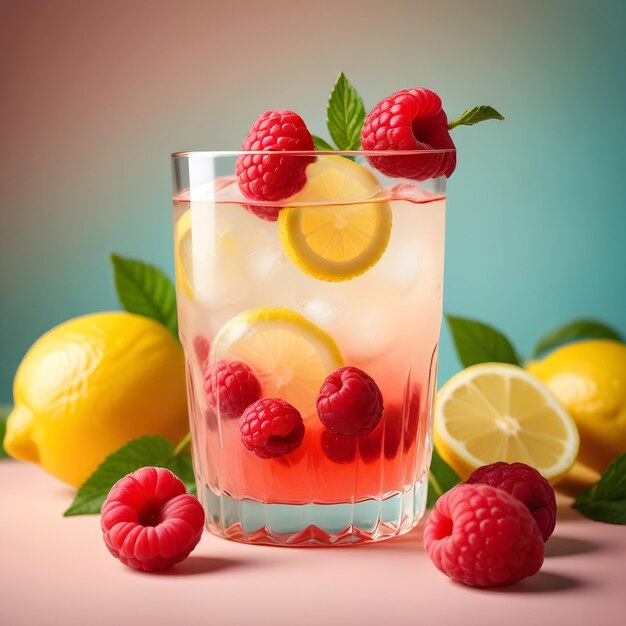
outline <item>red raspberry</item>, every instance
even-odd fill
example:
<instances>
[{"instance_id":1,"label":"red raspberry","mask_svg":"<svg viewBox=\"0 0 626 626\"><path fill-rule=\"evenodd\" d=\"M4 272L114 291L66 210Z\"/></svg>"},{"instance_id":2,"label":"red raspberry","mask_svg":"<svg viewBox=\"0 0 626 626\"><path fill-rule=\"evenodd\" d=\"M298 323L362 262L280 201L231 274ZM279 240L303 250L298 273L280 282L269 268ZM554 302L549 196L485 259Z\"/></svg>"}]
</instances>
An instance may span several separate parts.
<instances>
[{"instance_id":1,"label":"red raspberry","mask_svg":"<svg viewBox=\"0 0 626 626\"><path fill-rule=\"evenodd\" d=\"M303 151L314 150L312 138L302 118L294 112L287 110L267 111L259 116L252 126L242 146L243 151L268 151L270 154L244 155L239 156L236 163L236 173L241 191L248 199L272 202L287 198L298 192L306 183L305 169L307 165L313 161L315 157L280 155L280 151ZM280 207L267 207L278 211Z\"/></svg>"},{"instance_id":2,"label":"red raspberry","mask_svg":"<svg viewBox=\"0 0 626 626\"><path fill-rule=\"evenodd\" d=\"M531 513L545 542L555 530L557 507L554 490L550 484L536 469L523 463L516 463L496 462L476 469L465 482L470 484L481 483L504 490L523 503Z\"/></svg>"},{"instance_id":3,"label":"red raspberry","mask_svg":"<svg viewBox=\"0 0 626 626\"><path fill-rule=\"evenodd\" d=\"M238 361L219 360L214 369L207 367L204 374L204 388L210 407L219 408L220 414L226 417L239 417L247 407L261 397L261 385L258 379L252 371L245 363Z\"/></svg>"},{"instance_id":4,"label":"red raspberry","mask_svg":"<svg viewBox=\"0 0 626 626\"><path fill-rule=\"evenodd\" d=\"M210 348L210 344L208 340L204 337L199 335L194 338L193 344L194 350L197 360L201 367L204 367L208 359Z\"/></svg>"},{"instance_id":5,"label":"red raspberry","mask_svg":"<svg viewBox=\"0 0 626 626\"><path fill-rule=\"evenodd\" d=\"M383 412L383 400L381 392L374 380L366 373L355 367L343 367L338 369L326 378L320 390L317 400L317 409L320 420L327 428L336 434L346 437L362 436L371 433L381 420Z\"/></svg>"},{"instance_id":6,"label":"red raspberry","mask_svg":"<svg viewBox=\"0 0 626 626\"><path fill-rule=\"evenodd\" d=\"M395 150L416 150L427 151L449 149L456 149L448 131L447 117L441 106L441 99L436 93L423 88L398 91L379 102L366 117L362 132L362 146L364 150L380 151ZM391 177L404 177L420 181L441 176L450 177L456 166L456 152L427 154L401 155L395 157L379 156L367 157L370 164L382 173Z\"/></svg>"},{"instance_id":7,"label":"red raspberry","mask_svg":"<svg viewBox=\"0 0 626 626\"><path fill-rule=\"evenodd\" d=\"M370 434L360 437L346 437L335 434L326 428L322 430L321 439L322 450L331 461L342 464L353 462L356 457L357 446L361 457L366 464L381 459L381 447L384 429L384 444L383 451L386 458L390 460L396 457L399 449L402 436L402 409L398 405L384 409L383 417L380 423Z\"/></svg>"},{"instance_id":8,"label":"red raspberry","mask_svg":"<svg viewBox=\"0 0 626 626\"><path fill-rule=\"evenodd\" d=\"M159 467L144 467L120 479L110 491L101 509L101 525L105 543L111 554L126 565L139 570L149 571L166 569L186 558L198 543L202 534L205 516L203 507L195 497L186 493L184 484L170 470Z\"/></svg>"},{"instance_id":9,"label":"red raspberry","mask_svg":"<svg viewBox=\"0 0 626 626\"><path fill-rule=\"evenodd\" d=\"M321 446L324 453L331 461L340 464L347 464L355 461L357 448L358 439L353 437L345 437L336 434L325 428L321 432Z\"/></svg>"},{"instance_id":10,"label":"red raspberry","mask_svg":"<svg viewBox=\"0 0 626 626\"><path fill-rule=\"evenodd\" d=\"M454 580L470 586L487 587L511 584L536 573L542 565L544 553L544 542L532 517L524 505L503 490L480 484L460 484L438 499L427 523L424 533L424 546L435 566Z\"/></svg>"},{"instance_id":11,"label":"red raspberry","mask_svg":"<svg viewBox=\"0 0 626 626\"><path fill-rule=\"evenodd\" d=\"M241 440L246 448L260 457L265 459L282 457L297 449L303 441L305 428L303 420L297 409L284 400L277 398L266 398L257 401L247 407L242 416L239 424Z\"/></svg>"},{"instance_id":12,"label":"red raspberry","mask_svg":"<svg viewBox=\"0 0 626 626\"><path fill-rule=\"evenodd\" d=\"M402 436L403 417L401 405L385 406L381 421L374 431L369 434L358 439L360 455L366 463L379 459L381 456L381 443L383 443L382 451L385 457L390 460L396 457L398 453ZM384 431L384 442L382 441Z\"/></svg>"},{"instance_id":13,"label":"red raspberry","mask_svg":"<svg viewBox=\"0 0 626 626\"><path fill-rule=\"evenodd\" d=\"M248 212L265 221L272 222L277 222L279 213L282 207L278 206L265 206L245 204L244 207Z\"/></svg>"}]
</instances>

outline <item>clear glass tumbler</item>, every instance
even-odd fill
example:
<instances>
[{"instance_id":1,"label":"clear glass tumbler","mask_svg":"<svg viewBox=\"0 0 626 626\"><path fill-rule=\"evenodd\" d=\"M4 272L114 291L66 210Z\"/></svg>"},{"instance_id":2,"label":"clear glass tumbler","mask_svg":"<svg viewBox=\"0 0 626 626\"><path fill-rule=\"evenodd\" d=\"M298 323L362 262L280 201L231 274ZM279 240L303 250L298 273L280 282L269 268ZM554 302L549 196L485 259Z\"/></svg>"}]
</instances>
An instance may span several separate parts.
<instances>
[{"instance_id":1,"label":"clear glass tumbler","mask_svg":"<svg viewBox=\"0 0 626 626\"><path fill-rule=\"evenodd\" d=\"M407 532L417 524L425 511L428 469L432 450L431 421L437 374L437 351L442 315L445 204L445 178L415 180L387 177L380 171L415 171L415 163L454 157L450 150L422 152L304 152L300 153L186 152L173 154L175 259L180 338L184 347L193 456L199 497L205 508L210 532L242 542L282 545L331 545L381 540ZM286 159L286 172L300 174L299 190L286 200L259 202L244 198L235 175L237 161L251 167L267 158Z\"/></svg>"}]
</instances>

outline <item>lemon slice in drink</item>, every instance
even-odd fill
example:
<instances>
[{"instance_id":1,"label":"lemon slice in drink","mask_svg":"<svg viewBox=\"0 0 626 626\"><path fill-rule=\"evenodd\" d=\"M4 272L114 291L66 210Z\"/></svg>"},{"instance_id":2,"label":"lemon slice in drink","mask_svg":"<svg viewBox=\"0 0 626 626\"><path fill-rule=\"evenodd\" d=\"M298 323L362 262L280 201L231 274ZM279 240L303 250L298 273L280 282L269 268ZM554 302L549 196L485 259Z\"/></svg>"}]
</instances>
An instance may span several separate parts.
<instances>
[{"instance_id":1,"label":"lemon slice in drink","mask_svg":"<svg viewBox=\"0 0 626 626\"><path fill-rule=\"evenodd\" d=\"M193 283L191 279L192 273L192 263L191 214L189 209L177 220L175 227L175 266L176 280L189 298L193 300L194 296Z\"/></svg>"},{"instance_id":2,"label":"lemon slice in drink","mask_svg":"<svg viewBox=\"0 0 626 626\"><path fill-rule=\"evenodd\" d=\"M243 312L227 322L218 333L212 345L212 357L216 360L228 358L242 361L252 368L261 381L264 397L278 397L287 401L297 408L304 417L315 412L315 401L324 380L330 373L343 365L343 360L338 348L331 336L295 311L283 308L262 307Z\"/></svg>"},{"instance_id":3,"label":"lemon slice in drink","mask_svg":"<svg viewBox=\"0 0 626 626\"><path fill-rule=\"evenodd\" d=\"M287 254L294 264L307 274L322 280L334 282L349 280L365 272L379 260L388 245L391 229L392 215L390 203L371 201L383 191L375 176L367 169L346 158L338 156L325 156L306 168L307 182L302 191L292 198L296 206L284 208L279 214L278 223L280 239Z\"/></svg>"},{"instance_id":4,"label":"lemon slice in drink","mask_svg":"<svg viewBox=\"0 0 626 626\"><path fill-rule=\"evenodd\" d=\"M189 299L200 301L209 305L222 305L232 303L241 297L250 281L248 259L252 236L250 232L216 223L215 218L209 215L207 207L203 207L198 213L199 223L193 223L192 210L188 210L180 216L175 226L175 269L177 282ZM217 236L212 232L218 230Z\"/></svg>"},{"instance_id":5,"label":"lemon slice in drink","mask_svg":"<svg viewBox=\"0 0 626 626\"><path fill-rule=\"evenodd\" d=\"M519 367L500 363L486 363L469 367L452 378L442 387L437 396L434 423L434 443L442 457L465 479L479 466L497 461L522 462L532 466L548 479L554 480L565 474L575 462L579 445L579 436L575 424L564 408L541 381Z\"/></svg>"}]
</instances>

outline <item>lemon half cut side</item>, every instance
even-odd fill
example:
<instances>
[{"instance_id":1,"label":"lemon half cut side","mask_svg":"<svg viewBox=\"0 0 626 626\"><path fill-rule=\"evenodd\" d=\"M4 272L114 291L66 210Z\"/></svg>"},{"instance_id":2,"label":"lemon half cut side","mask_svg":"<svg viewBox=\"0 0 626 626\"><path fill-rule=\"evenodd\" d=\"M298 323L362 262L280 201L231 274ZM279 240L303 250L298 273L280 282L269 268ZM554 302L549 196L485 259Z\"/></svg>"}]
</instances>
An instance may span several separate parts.
<instances>
[{"instance_id":1,"label":"lemon half cut side","mask_svg":"<svg viewBox=\"0 0 626 626\"><path fill-rule=\"evenodd\" d=\"M434 443L442 456L465 480L476 467L499 461L525 463L535 468L547 479L554 480L565 474L575 462L579 446L579 436L575 424L564 408L541 381L517 366L499 363L486 363L469 367L453 377L442 387L437 396L434 424Z\"/></svg>"}]
</instances>

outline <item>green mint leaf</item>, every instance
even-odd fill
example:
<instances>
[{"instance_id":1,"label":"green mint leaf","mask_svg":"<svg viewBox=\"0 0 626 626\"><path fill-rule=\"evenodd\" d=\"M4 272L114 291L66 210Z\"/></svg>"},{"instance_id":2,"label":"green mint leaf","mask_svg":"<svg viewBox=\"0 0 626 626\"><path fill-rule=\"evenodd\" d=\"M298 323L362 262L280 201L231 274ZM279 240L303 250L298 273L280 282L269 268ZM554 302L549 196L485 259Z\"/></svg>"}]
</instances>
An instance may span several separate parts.
<instances>
[{"instance_id":1,"label":"green mint leaf","mask_svg":"<svg viewBox=\"0 0 626 626\"><path fill-rule=\"evenodd\" d=\"M586 319L576 320L552 330L541 338L534 349L533 357L536 357L545 352L566 343L582 339L610 339L623 342L622 338L617 331L603 323L594 320Z\"/></svg>"},{"instance_id":2,"label":"green mint leaf","mask_svg":"<svg viewBox=\"0 0 626 626\"><path fill-rule=\"evenodd\" d=\"M457 126L462 125L470 126L484 121L493 119L501 121L505 119L501 114L492 107L487 105L479 105L465 111L460 117L453 121L448 123L448 129L451 130Z\"/></svg>"},{"instance_id":3,"label":"green mint leaf","mask_svg":"<svg viewBox=\"0 0 626 626\"><path fill-rule=\"evenodd\" d=\"M610 464L605 470L600 479L596 484L582 492L576 499L572 506L586 517L595 521L622 525L626 524L626 452Z\"/></svg>"},{"instance_id":4,"label":"green mint leaf","mask_svg":"<svg viewBox=\"0 0 626 626\"><path fill-rule=\"evenodd\" d=\"M342 72L334 86L330 96L327 108L327 126L331 137L339 150L358 150L361 142L360 137L365 115L365 110L362 98L357 93L355 89Z\"/></svg>"},{"instance_id":5,"label":"green mint leaf","mask_svg":"<svg viewBox=\"0 0 626 626\"><path fill-rule=\"evenodd\" d=\"M112 253L111 258L114 270L115 287L120 302L126 311L150 318L163 325L178 339L176 300L175 288L169 278L160 270L141 261L125 258Z\"/></svg>"},{"instance_id":6,"label":"green mint leaf","mask_svg":"<svg viewBox=\"0 0 626 626\"><path fill-rule=\"evenodd\" d=\"M501 333L492 327L477 321L446 315L447 320L451 330L459 359L465 368L475 364L487 362L499 362L520 365L520 361L510 341Z\"/></svg>"},{"instance_id":7,"label":"green mint leaf","mask_svg":"<svg viewBox=\"0 0 626 626\"><path fill-rule=\"evenodd\" d=\"M174 456L174 446L165 438L158 436L144 436L129 442L107 457L79 489L70 507L65 511L64 516L68 516L88 514L98 514L104 501L110 490L117 481L132 472L146 466L166 467L179 476L186 486L190 485L193 480L193 471L191 467L191 456L187 453L182 453L178 456Z\"/></svg>"},{"instance_id":8,"label":"green mint leaf","mask_svg":"<svg viewBox=\"0 0 626 626\"><path fill-rule=\"evenodd\" d=\"M432 457L428 480L429 484L428 490L427 503L428 508L432 508L439 497L462 481L456 473L441 457L434 447Z\"/></svg>"},{"instance_id":9,"label":"green mint leaf","mask_svg":"<svg viewBox=\"0 0 626 626\"><path fill-rule=\"evenodd\" d=\"M333 151L335 150L332 145L331 145L322 138L316 135L312 135L313 142L315 150L320 151Z\"/></svg>"},{"instance_id":10,"label":"green mint leaf","mask_svg":"<svg viewBox=\"0 0 626 626\"><path fill-rule=\"evenodd\" d=\"M9 456L6 452L3 446L3 441L5 436L6 430L6 421L9 415L12 410L12 407L5 405L0 405L0 458L8 458Z\"/></svg>"},{"instance_id":11,"label":"green mint leaf","mask_svg":"<svg viewBox=\"0 0 626 626\"><path fill-rule=\"evenodd\" d=\"M66 516L98 513L109 491L116 482L126 475L144 466L164 466L170 458L174 449L169 441L159 436L146 436L129 442L107 457L79 489L71 506L64 514Z\"/></svg>"}]
</instances>

